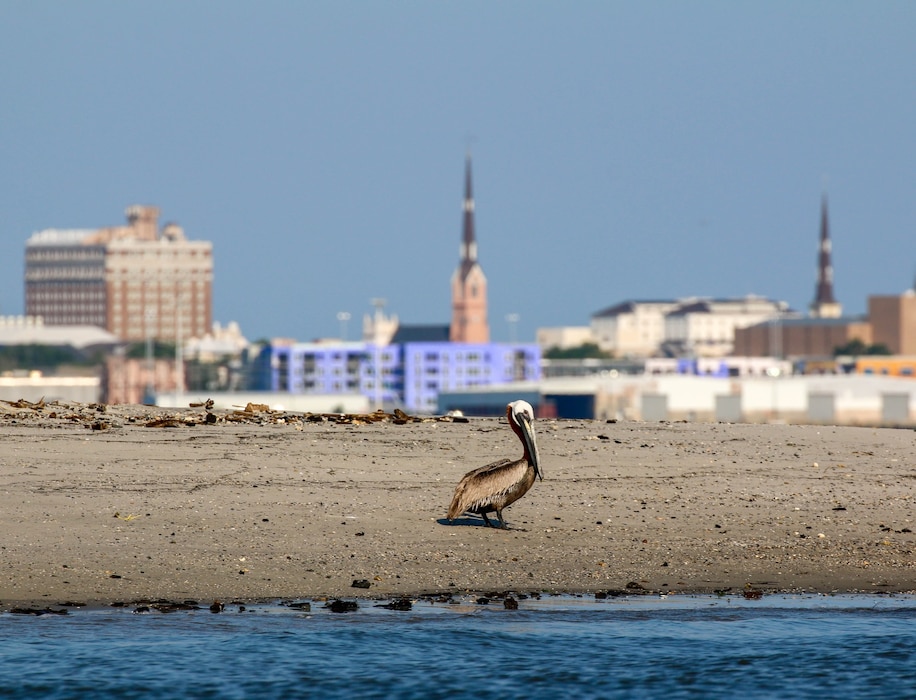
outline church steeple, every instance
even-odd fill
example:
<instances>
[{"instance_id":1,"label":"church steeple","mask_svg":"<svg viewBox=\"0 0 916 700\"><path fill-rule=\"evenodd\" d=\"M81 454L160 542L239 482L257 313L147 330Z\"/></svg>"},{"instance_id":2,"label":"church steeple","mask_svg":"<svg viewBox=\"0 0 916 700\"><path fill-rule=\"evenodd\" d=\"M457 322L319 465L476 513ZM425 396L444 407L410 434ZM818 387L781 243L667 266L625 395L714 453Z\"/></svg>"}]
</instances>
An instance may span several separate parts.
<instances>
[{"instance_id":1,"label":"church steeple","mask_svg":"<svg viewBox=\"0 0 916 700\"><path fill-rule=\"evenodd\" d=\"M465 178L465 191L463 203L463 231L460 257L462 264L462 271L464 275L477 260L477 245L475 236L474 217L474 203L472 187L471 166L470 153L466 158Z\"/></svg>"},{"instance_id":2,"label":"church steeple","mask_svg":"<svg viewBox=\"0 0 916 700\"><path fill-rule=\"evenodd\" d=\"M489 329L487 319L487 311L486 278L477 260L477 243L475 233L475 207L472 188L471 157L469 152L466 158L462 234L459 265L452 277L452 319L450 329L450 340L454 342L481 343L489 343Z\"/></svg>"},{"instance_id":3,"label":"church steeple","mask_svg":"<svg viewBox=\"0 0 916 700\"><path fill-rule=\"evenodd\" d=\"M842 315L842 307L835 299L833 287L833 269L831 261L831 241L829 233L827 198L825 193L822 198L820 236L817 280L814 300L810 306L810 316L824 318L836 318Z\"/></svg>"}]
</instances>

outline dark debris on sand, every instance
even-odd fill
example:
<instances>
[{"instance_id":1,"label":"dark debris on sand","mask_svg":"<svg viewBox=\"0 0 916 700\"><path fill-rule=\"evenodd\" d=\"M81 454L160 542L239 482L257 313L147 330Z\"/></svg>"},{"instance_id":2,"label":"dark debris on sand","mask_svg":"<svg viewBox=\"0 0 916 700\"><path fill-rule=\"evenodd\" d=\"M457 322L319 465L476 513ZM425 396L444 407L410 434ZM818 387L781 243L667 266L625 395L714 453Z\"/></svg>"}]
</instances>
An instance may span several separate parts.
<instances>
[{"instance_id":1,"label":"dark debris on sand","mask_svg":"<svg viewBox=\"0 0 916 700\"><path fill-rule=\"evenodd\" d=\"M110 406L106 404L51 401L47 402L43 398L36 402L20 399L16 401L0 400L0 423L25 424L41 422L43 426L81 425L87 429L103 431L128 425L136 425L151 428L178 428L202 425L279 424L331 423L341 425L367 425L377 423L391 423L397 425L426 422L469 422L466 417L449 415L432 417L412 416L397 408L391 413L381 410L364 414L332 413L300 413L272 409L266 404L248 402L244 408L215 409L213 399L189 403L189 409L167 409L144 405L124 405Z\"/></svg>"}]
</instances>

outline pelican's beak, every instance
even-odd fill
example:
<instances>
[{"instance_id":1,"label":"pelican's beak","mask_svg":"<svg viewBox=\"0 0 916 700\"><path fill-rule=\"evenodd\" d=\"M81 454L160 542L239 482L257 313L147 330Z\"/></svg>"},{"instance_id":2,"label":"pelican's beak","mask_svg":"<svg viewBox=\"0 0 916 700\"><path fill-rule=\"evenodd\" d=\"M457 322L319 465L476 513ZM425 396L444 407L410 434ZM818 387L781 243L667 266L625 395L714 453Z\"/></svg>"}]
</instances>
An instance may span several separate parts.
<instances>
[{"instance_id":1,"label":"pelican's beak","mask_svg":"<svg viewBox=\"0 0 916 700\"><path fill-rule=\"evenodd\" d=\"M518 423L520 428L522 440L530 462L540 480L543 480L543 474L540 467L539 453L536 442L535 434L529 418L526 414L520 412Z\"/></svg>"}]
</instances>

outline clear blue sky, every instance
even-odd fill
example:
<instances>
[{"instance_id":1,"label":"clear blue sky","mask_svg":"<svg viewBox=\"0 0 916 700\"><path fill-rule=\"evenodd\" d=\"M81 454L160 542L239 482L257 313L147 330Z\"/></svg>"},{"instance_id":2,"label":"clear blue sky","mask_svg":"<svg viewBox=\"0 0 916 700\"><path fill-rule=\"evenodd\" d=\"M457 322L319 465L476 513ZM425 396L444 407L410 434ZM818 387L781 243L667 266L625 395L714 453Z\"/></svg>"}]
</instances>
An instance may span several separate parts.
<instances>
[{"instance_id":1,"label":"clear blue sky","mask_svg":"<svg viewBox=\"0 0 916 700\"><path fill-rule=\"evenodd\" d=\"M913 284L916 260L916 2L698 2L363 2L105 1L65 2L0 0L0 314L23 313L24 242L35 230L119 225L128 204L155 204L192 239L212 240L215 252L214 315L222 323L237 319L248 338L286 336L303 340L338 334L337 311L350 311L349 338L355 338L372 297L383 297L405 323L448 323L450 312L449 279L458 262L464 158L469 143L473 153L479 258L489 281L490 323L495 340L508 340L507 313L519 313L518 338L532 341L537 326L586 325L592 313L626 299L761 294L806 310L814 294L820 197L829 196L836 294L848 313L863 313L868 294L899 293Z\"/></svg>"}]
</instances>

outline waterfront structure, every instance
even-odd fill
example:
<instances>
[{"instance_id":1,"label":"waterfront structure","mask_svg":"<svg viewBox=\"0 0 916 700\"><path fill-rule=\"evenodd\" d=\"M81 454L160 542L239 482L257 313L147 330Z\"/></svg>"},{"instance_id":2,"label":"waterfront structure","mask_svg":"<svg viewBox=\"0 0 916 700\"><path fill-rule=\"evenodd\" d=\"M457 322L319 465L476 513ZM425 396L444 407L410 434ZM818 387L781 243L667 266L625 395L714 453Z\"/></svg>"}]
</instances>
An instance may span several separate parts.
<instances>
[{"instance_id":1,"label":"waterfront structure","mask_svg":"<svg viewBox=\"0 0 916 700\"><path fill-rule=\"evenodd\" d=\"M591 318L592 333L600 349L610 353L617 357L651 356L659 353L665 338L665 315L679 307L683 303L676 300L628 300L596 312Z\"/></svg>"},{"instance_id":2,"label":"waterfront structure","mask_svg":"<svg viewBox=\"0 0 916 700\"><path fill-rule=\"evenodd\" d=\"M465 178L465 191L463 203L463 223L459 265L452 277L451 283L452 297L452 315L450 329L450 338L451 342L482 343L489 343L489 328L487 316L487 280L477 259L477 243L474 224L475 218L475 206L472 189L471 168L471 159L469 154L466 159Z\"/></svg>"},{"instance_id":3,"label":"waterfront structure","mask_svg":"<svg viewBox=\"0 0 916 700\"><path fill-rule=\"evenodd\" d=\"M666 356L721 357L731 354L734 348L735 333L737 329L747 327L769 319L781 317L789 312L787 302L778 302L752 295L743 298L731 299L704 299L685 303L664 316L664 340L662 346Z\"/></svg>"},{"instance_id":4,"label":"waterfront structure","mask_svg":"<svg viewBox=\"0 0 916 700\"><path fill-rule=\"evenodd\" d=\"M425 413L435 413L439 393L443 391L456 391L475 387L535 380L540 378L540 348L536 344L470 343L426 343L419 342L402 345L403 368L402 387L404 404L412 410Z\"/></svg>"},{"instance_id":5,"label":"waterfront structure","mask_svg":"<svg viewBox=\"0 0 916 700\"><path fill-rule=\"evenodd\" d=\"M378 396L383 407L399 407L418 413L435 413L439 391L458 390L498 383L540 379L540 352L537 344L475 344L440 342L406 342L380 346L368 342L330 343L295 343L279 341L264 346L253 362L250 389L256 391L284 391L292 393L341 394L359 394L370 397Z\"/></svg>"},{"instance_id":6,"label":"waterfront structure","mask_svg":"<svg viewBox=\"0 0 916 700\"><path fill-rule=\"evenodd\" d=\"M833 268L831 259L832 245L829 230L827 201L826 194L822 198L821 213L820 238L818 252L818 266L815 296L810 306L810 315L814 318L838 318L842 316L842 307L836 300L833 287Z\"/></svg>"},{"instance_id":7,"label":"waterfront structure","mask_svg":"<svg viewBox=\"0 0 916 700\"><path fill-rule=\"evenodd\" d=\"M710 377L721 377L785 376L794 373L791 361L770 356L757 357L727 356L728 357L670 358L649 358L644 361L644 373L648 375L680 375Z\"/></svg>"},{"instance_id":8,"label":"waterfront structure","mask_svg":"<svg viewBox=\"0 0 916 700\"><path fill-rule=\"evenodd\" d=\"M185 390L185 376L184 369L179 367L174 358L131 358L120 352L106 356L101 378L101 400L108 404L151 404L156 402L158 396L169 394L176 397L182 395ZM181 407L187 408L187 399L183 399ZM172 406L179 405L173 401Z\"/></svg>"},{"instance_id":9,"label":"waterfront structure","mask_svg":"<svg viewBox=\"0 0 916 700\"><path fill-rule=\"evenodd\" d=\"M793 358L812 357L833 357L836 349L856 339L869 346L872 342L872 329L867 317L842 317L838 318L776 318L735 331L734 355L755 357L766 356Z\"/></svg>"},{"instance_id":10,"label":"waterfront structure","mask_svg":"<svg viewBox=\"0 0 916 700\"><path fill-rule=\"evenodd\" d=\"M444 392L439 396L438 412L461 411L466 415L499 415L507 400L521 397L533 406L538 417L551 417L617 420L757 423L774 421L795 424L916 426L916 381L904 374L907 366L902 358L897 364L901 376L881 376L885 367L892 374L890 362L861 374L787 375L782 372L741 376L702 376L680 373L603 376L551 379L517 385L496 385L457 392Z\"/></svg>"},{"instance_id":11,"label":"waterfront structure","mask_svg":"<svg viewBox=\"0 0 916 700\"><path fill-rule=\"evenodd\" d=\"M25 299L27 316L41 316L46 325L91 325L103 328L125 341L153 339L172 341L205 335L212 326L212 282L213 270L212 243L205 241L188 241L180 226L169 222L160 231L158 227L159 208L151 206L131 206L126 211L127 225L89 230L83 229L69 230L49 229L35 233L27 240L25 258Z\"/></svg>"},{"instance_id":12,"label":"waterfront structure","mask_svg":"<svg viewBox=\"0 0 916 700\"><path fill-rule=\"evenodd\" d=\"M906 355L916 355L916 291L909 289L901 295L873 295L868 298L868 315L871 326L871 343L882 344L893 354Z\"/></svg>"},{"instance_id":13,"label":"waterfront structure","mask_svg":"<svg viewBox=\"0 0 916 700\"><path fill-rule=\"evenodd\" d=\"M94 325L50 325L45 323L43 317L29 316L0 316L0 347L37 345L36 346L69 347L78 352L89 353L96 351L108 351L118 346L120 342L116 336Z\"/></svg>"},{"instance_id":14,"label":"waterfront structure","mask_svg":"<svg viewBox=\"0 0 916 700\"><path fill-rule=\"evenodd\" d=\"M734 353L738 355L759 356L772 355L793 358L832 358L837 349L859 340L863 346L882 345L893 355L916 355L916 292L908 290L901 295L873 295L868 297L868 316L829 318L784 318L770 321L736 331Z\"/></svg>"},{"instance_id":15,"label":"waterfront structure","mask_svg":"<svg viewBox=\"0 0 916 700\"><path fill-rule=\"evenodd\" d=\"M546 327L537 329L536 338L538 345L545 351L552 349L563 349L576 348L586 344L595 342L594 336L590 326L566 326L564 327Z\"/></svg>"},{"instance_id":16,"label":"waterfront structure","mask_svg":"<svg viewBox=\"0 0 916 700\"><path fill-rule=\"evenodd\" d=\"M628 300L595 313L591 319L592 334L600 349L611 353L617 358L688 355L693 356L718 357L732 353L736 329L752 325L766 319L791 315L787 303L750 295L745 297L729 299L686 298L674 300Z\"/></svg>"}]
</instances>

